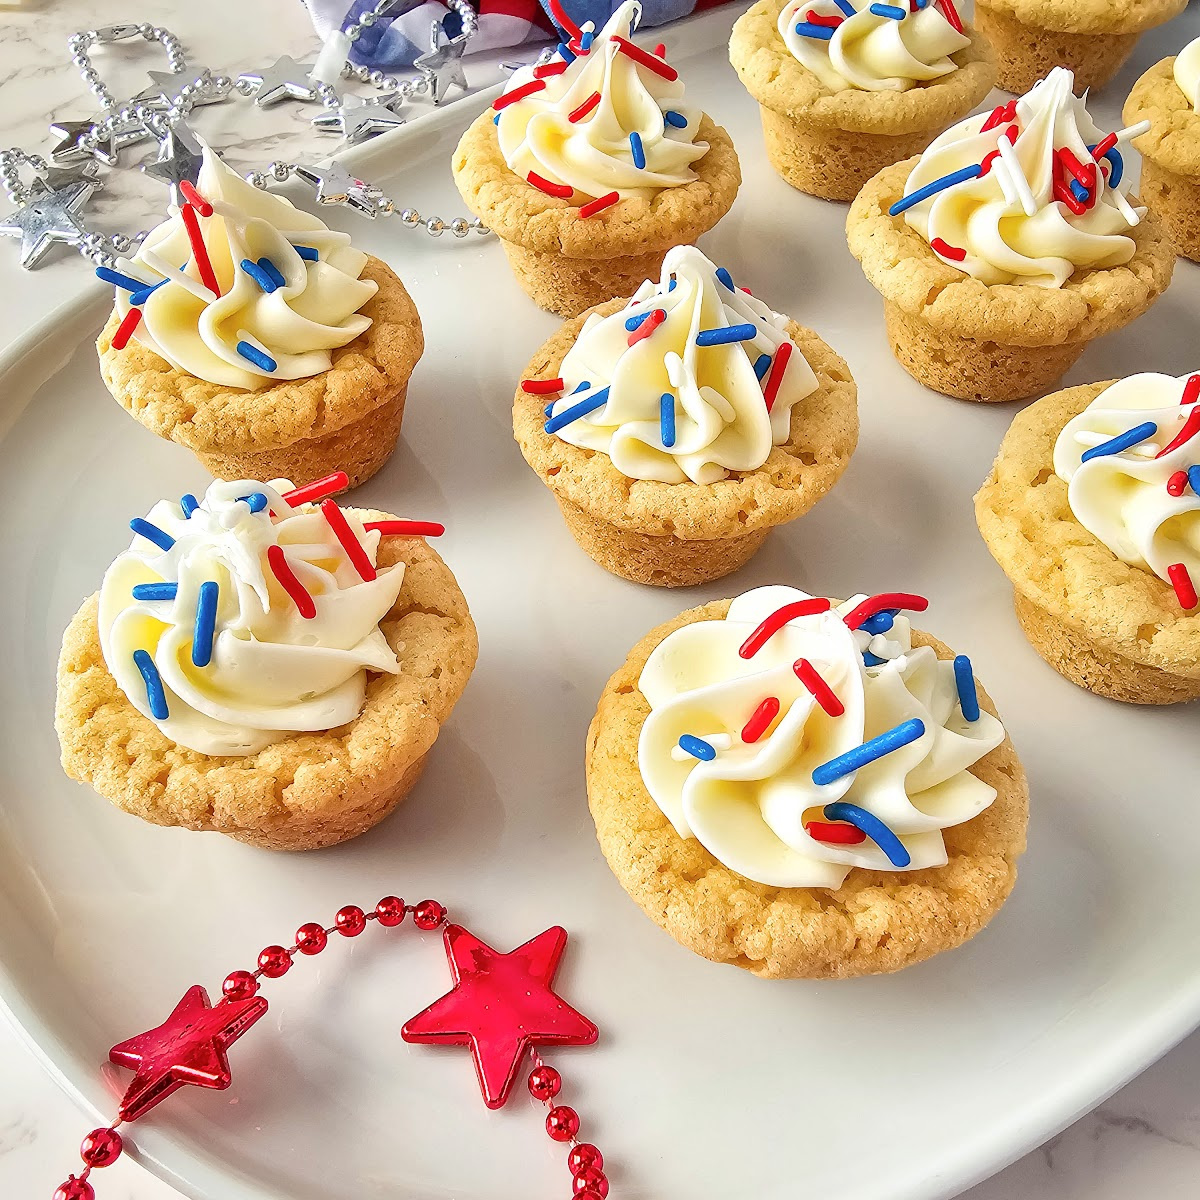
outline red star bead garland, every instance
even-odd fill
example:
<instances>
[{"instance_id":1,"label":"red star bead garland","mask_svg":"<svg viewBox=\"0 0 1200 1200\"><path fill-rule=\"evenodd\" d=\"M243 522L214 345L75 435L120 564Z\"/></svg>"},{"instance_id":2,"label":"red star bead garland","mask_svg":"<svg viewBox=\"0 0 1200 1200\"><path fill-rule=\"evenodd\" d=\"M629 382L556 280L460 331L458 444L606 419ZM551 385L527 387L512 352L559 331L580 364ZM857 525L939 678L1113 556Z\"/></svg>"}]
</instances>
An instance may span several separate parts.
<instances>
[{"instance_id":1,"label":"red star bead garland","mask_svg":"<svg viewBox=\"0 0 1200 1200\"><path fill-rule=\"evenodd\" d=\"M555 994L550 986L567 941L566 930L553 926L507 954L498 953L459 925L447 925L443 938L456 987L403 1026L402 1035L408 1041L470 1045L485 1103L497 1109L509 1096L524 1054L531 1052L535 1066L528 1078L529 1093L547 1106L546 1130L551 1139L570 1143L568 1161L575 1200L605 1200L609 1188L600 1151L592 1144L578 1142L579 1118L574 1109L554 1102L561 1088L561 1075L542 1061L535 1044L592 1044L598 1036L595 1025ZM90 1174L117 1161L126 1146L119 1127L140 1118L185 1084L223 1090L232 1084L227 1049L267 1012L267 999L258 995L261 978L278 979L289 971L297 954L311 956L323 952L332 933L355 938L373 921L387 928L399 926L409 912L417 929L431 931L446 923L447 908L433 899L409 907L399 897L387 896L369 913L352 904L339 910L331 927L312 922L301 925L290 948L272 944L260 952L256 971L235 970L226 977L216 1006L200 984L190 987L163 1023L111 1048L110 1061L135 1071L112 1124L89 1132L79 1147L84 1169L57 1187L53 1200L95 1200Z\"/></svg>"}]
</instances>

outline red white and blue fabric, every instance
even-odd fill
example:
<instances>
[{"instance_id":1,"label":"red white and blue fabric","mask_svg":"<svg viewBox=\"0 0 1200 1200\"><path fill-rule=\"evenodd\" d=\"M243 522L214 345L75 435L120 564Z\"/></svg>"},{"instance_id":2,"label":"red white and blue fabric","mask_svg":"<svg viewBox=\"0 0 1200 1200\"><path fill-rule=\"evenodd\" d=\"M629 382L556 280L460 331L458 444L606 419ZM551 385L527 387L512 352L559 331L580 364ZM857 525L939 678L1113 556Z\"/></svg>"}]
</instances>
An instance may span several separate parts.
<instances>
[{"instance_id":1,"label":"red white and blue fabric","mask_svg":"<svg viewBox=\"0 0 1200 1200\"><path fill-rule=\"evenodd\" d=\"M374 26L363 28L351 52L353 62L385 70L411 65L417 57L428 51L431 24L440 20L447 38L455 36L460 30L460 17L438 0L413 0L409 7L380 19ZM547 40L557 37L546 0L483 0L475 5L480 13L479 30L467 49L469 53ZM344 28L374 6L374 0L355 0L347 7L346 0L305 0L318 35L323 39L336 28ZM642 29L657 26L720 3L725 0L642 0ZM578 24L593 20L597 30L603 27L620 0L563 0L567 13Z\"/></svg>"}]
</instances>

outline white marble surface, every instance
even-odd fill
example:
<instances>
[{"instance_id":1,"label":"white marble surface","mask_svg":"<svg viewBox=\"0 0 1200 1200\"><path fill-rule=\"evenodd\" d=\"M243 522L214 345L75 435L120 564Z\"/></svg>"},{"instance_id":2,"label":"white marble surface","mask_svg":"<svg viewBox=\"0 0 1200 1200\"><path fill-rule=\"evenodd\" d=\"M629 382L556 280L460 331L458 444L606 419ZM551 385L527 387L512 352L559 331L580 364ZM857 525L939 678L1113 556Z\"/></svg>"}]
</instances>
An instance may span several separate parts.
<instances>
[{"instance_id":1,"label":"white marble surface","mask_svg":"<svg viewBox=\"0 0 1200 1200\"><path fill-rule=\"evenodd\" d=\"M63 51L67 34L90 25L133 20L168 24L183 40L194 60L230 74L259 66L286 52L302 59L317 47L298 0L208 0L202 5L163 1L70 0L15 13L0 13L0 79L4 79L0 145L45 150L47 122L55 117L78 119L94 111ZM968 1193L969 1200L1118 1200L1147 1196L1162 1200L1182 1200L1200 1195L1200 1037L1197 1033L1096 1110L1038 1150ZM17 1200L49 1200L58 1182L77 1166L77 1143L89 1124L12 1032L0 1021L0 1196ZM279 157L311 157L334 150L337 141L314 134L309 125L314 107L288 104L265 110L242 103L199 108L194 124L245 171ZM11 246L0 243L0 348L87 281L89 270L74 253L61 252L35 273L20 272ZM92 207L109 230L135 230L150 220L162 201L160 188L133 172L122 172ZM97 64L119 93L141 87L144 68L162 69L161 50L140 40L98 52ZM101 1200L170 1200L176 1193L130 1163L124 1161L97 1178ZM969 1103L969 1079L964 1079L964 1102Z\"/></svg>"}]
</instances>

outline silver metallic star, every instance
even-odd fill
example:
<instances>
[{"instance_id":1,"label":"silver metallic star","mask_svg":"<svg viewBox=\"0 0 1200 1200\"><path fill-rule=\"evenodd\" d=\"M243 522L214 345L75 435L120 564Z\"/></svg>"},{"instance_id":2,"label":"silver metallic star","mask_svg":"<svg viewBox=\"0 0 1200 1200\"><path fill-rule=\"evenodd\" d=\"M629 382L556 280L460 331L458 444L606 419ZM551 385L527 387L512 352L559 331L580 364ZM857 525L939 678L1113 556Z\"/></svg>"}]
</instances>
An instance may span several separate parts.
<instances>
[{"instance_id":1,"label":"silver metallic star","mask_svg":"<svg viewBox=\"0 0 1200 1200\"><path fill-rule=\"evenodd\" d=\"M288 98L314 100L317 96L316 84L310 77L311 65L299 65L291 56L283 55L275 63L257 72L246 72L239 75L239 80L256 85L255 94L255 104L262 107L268 106Z\"/></svg>"},{"instance_id":2,"label":"silver metallic star","mask_svg":"<svg viewBox=\"0 0 1200 1200\"><path fill-rule=\"evenodd\" d=\"M99 164L94 158L89 158L80 164L64 167L49 165L38 173L40 177L51 190L64 189L76 183L88 182L94 190L100 190L103 186Z\"/></svg>"},{"instance_id":3,"label":"silver metallic star","mask_svg":"<svg viewBox=\"0 0 1200 1200\"><path fill-rule=\"evenodd\" d=\"M442 27L440 22L434 21L432 27L429 51L416 59L414 65L431 83L431 99L435 105L439 105L450 87L457 85L465 92L468 86L462 62L462 57L471 36L463 32L441 45Z\"/></svg>"},{"instance_id":4,"label":"silver metallic star","mask_svg":"<svg viewBox=\"0 0 1200 1200\"><path fill-rule=\"evenodd\" d=\"M76 244L87 234L78 212L93 192L95 186L86 180L62 189L52 189L39 179L33 179L28 200L0 222L0 234L21 238L21 266L29 270L37 265L55 242Z\"/></svg>"},{"instance_id":5,"label":"silver metallic star","mask_svg":"<svg viewBox=\"0 0 1200 1200\"><path fill-rule=\"evenodd\" d=\"M346 205L358 212L373 219L377 214L377 209L367 194L368 185L350 175L335 162L325 167L302 165L295 166L295 175L315 188L317 203L331 205Z\"/></svg>"},{"instance_id":6,"label":"silver metallic star","mask_svg":"<svg viewBox=\"0 0 1200 1200\"><path fill-rule=\"evenodd\" d=\"M60 140L49 150L49 158L58 165L92 158L90 151L83 149L78 143L79 138L93 129L94 120L72 121L60 120L52 123L49 127L51 133L57 135Z\"/></svg>"},{"instance_id":7,"label":"silver metallic star","mask_svg":"<svg viewBox=\"0 0 1200 1200\"><path fill-rule=\"evenodd\" d=\"M353 94L343 97L339 105L320 114L311 121L315 128L327 133L340 133L350 145L354 145L378 134L403 125L406 121L392 110L387 100L381 97L368 99Z\"/></svg>"},{"instance_id":8,"label":"silver metallic star","mask_svg":"<svg viewBox=\"0 0 1200 1200\"><path fill-rule=\"evenodd\" d=\"M183 121L177 121L160 142L157 160L142 166L143 173L168 183L174 203L181 206L184 202L179 190L179 184L185 180L196 185L203 158L203 147L191 129Z\"/></svg>"},{"instance_id":9,"label":"silver metallic star","mask_svg":"<svg viewBox=\"0 0 1200 1200\"><path fill-rule=\"evenodd\" d=\"M188 70L177 73L150 70L148 74L152 83L132 98L131 103L148 103L167 108L179 103L183 88L211 81L211 72L206 66L196 66ZM188 95L192 106L219 102L225 98L210 88L202 87Z\"/></svg>"}]
</instances>

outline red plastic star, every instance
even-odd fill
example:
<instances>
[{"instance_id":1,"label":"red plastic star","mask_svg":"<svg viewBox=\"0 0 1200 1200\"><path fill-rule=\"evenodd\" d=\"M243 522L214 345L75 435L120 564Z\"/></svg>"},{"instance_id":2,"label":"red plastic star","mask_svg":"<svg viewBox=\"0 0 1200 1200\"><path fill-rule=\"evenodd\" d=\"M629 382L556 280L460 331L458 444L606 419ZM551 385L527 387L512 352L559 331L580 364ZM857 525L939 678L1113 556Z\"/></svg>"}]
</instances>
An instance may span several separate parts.
<instances>
[{"instance_id":1,"label":"red plastic star","mask_svg":"<svg viewBox=\"0 0 1200 1200\"><path fill-rule=\"evenodd\" d=\"M599 1032L594 1024L555 994L550 984L567 942L567 932L560 927L551 927L508 954L498 953L461 926L447 925L443 936L456 987L408 1022L402 1027L402 1038L409 1043L470 1045L485 1104L494 1109L502 1106L510 1094L524 1054L535 1044L587 1045L595 1042Z\"/></svg>"},{"instance_id":2,"label":"red plastic star","mask_svg":"<svg viewBox=\"0 0 1200 1200\"><path fill-rule=\"evenodd\" d=\"M131 1121L140 1117L184 1084L224 1090L232 1083L227 1048L267 1012L267 999L259 997L235 1001L224 1000L214 1008L203 986L191 986L164 1024L114 1046L110 1051L111 1062L136 1071L118 1110L122 1120Z\"/></svg>"}]
</instances>

